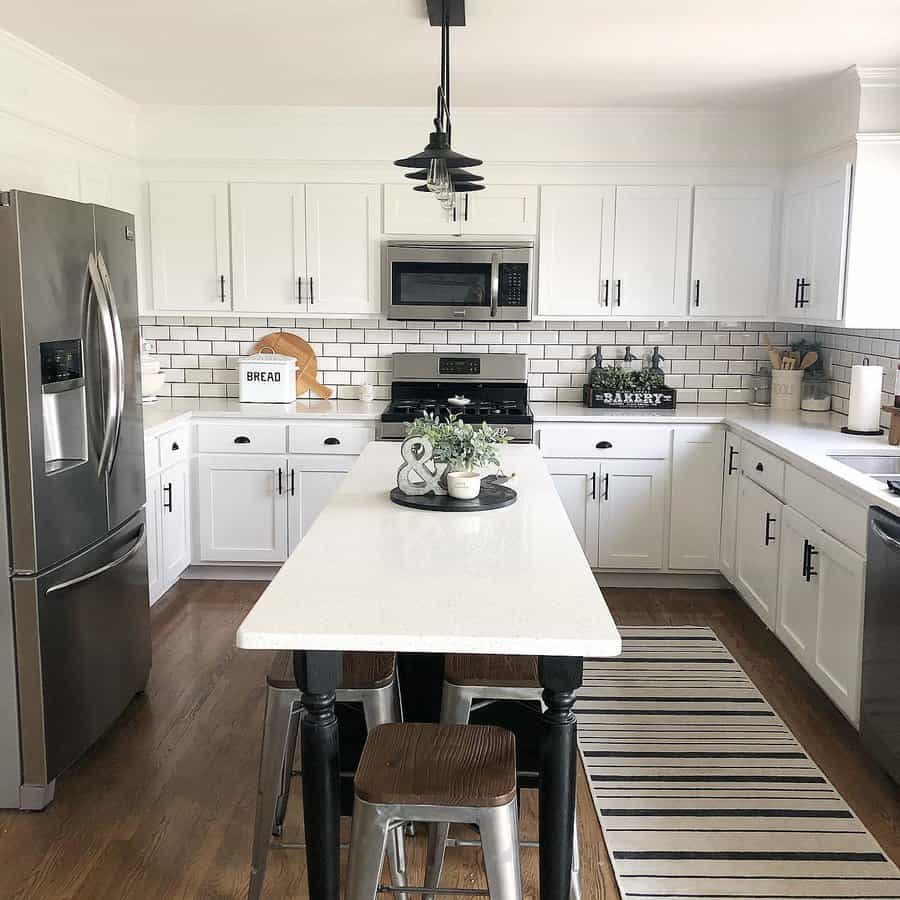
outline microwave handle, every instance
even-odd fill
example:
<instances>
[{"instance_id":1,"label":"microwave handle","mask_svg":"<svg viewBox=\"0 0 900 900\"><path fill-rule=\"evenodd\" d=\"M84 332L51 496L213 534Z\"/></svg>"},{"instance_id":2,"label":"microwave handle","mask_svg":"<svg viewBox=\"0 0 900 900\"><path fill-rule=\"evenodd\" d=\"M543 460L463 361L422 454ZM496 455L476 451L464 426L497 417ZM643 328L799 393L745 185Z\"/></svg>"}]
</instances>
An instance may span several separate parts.
<instances>
[{"instance_id":1,"label":"microwave handle","mask_svg":"<svg viewBox=\"0 0 900 900\"><path fill-rule=\"evenodd\" d=\"M491 310L491 318L496 318L498 310L499 296L499 267L501 258L499 253L492 253L491 258L491 277L490 288Z\"/></svg>"}]
</instances>

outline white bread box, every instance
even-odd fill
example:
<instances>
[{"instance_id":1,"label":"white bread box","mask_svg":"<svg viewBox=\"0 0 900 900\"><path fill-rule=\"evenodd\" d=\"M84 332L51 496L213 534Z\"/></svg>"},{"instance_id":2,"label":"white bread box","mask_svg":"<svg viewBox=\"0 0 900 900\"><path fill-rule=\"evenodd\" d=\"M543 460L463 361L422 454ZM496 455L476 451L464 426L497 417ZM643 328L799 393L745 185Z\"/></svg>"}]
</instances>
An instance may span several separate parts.
<instances>
[{"instance_id":1,"label":"white bread box","mask_svg":"<svg viewBox=\"0 0 900 900\"><path fill-rule=\"evenodd\" d=\"M269 352L262 352L238 359L239 391L239 402L280 403L293 403L296 399L296 358Z\"/></svg>"}]
</instances>

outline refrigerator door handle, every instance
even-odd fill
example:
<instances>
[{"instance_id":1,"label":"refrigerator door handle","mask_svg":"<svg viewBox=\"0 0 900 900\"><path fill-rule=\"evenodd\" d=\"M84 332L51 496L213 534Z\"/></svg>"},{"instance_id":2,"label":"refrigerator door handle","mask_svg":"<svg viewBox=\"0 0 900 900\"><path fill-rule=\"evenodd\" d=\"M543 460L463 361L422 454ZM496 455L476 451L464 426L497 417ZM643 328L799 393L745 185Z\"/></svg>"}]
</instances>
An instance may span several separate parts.
<instances>
[{"instance_id":1,"label":"refrigerator door handle","mask_svg":"<svg viewBox=\"0 0 900 900\"><path fill-rule=\"evenodd\" d=\"M105 400L103 438L99 457L97 474L99 479L108 472L108 463L116 430L117 415L119 367L116 350L114 326L107 297L95 256L91 252L88 262L88 269L90 284L90 293L96 300L99 313L100 329L104 344L105 356L104 374L106 381L104 386ZM90 327L89 315L85 327Z\"/></svg>"},{"instance_id":2,"label":"refrigerator door handle","mask_svg":"<svg viewBox=\"0 0 900 900\"><path fill-rule=\"evenodd\" d=\"M98 252L97 262L99 271L105 287L107 300L113 327L113 335L117 374L117 380L115 393L116 403L116 414L114 430L107 466L107 474L111 473L117 453L122 420L125 407L125 355L121 323L109 273L102 253Z\"/></svg>"},{"instance_id":3,"label":"refrigerator door handle","mask_svg":"<svg viewBox=\"0 0 900 900\"><path fill-rule=\"evenodd\" d=\"M72 579L62 582L47 588L46 593L48 595L84 582L94 578L126 562L138 552L145 540L145 526L141 524L137 537L134 543L125 553L108 563L96 569Z\"/></svg>"}]
</instances>

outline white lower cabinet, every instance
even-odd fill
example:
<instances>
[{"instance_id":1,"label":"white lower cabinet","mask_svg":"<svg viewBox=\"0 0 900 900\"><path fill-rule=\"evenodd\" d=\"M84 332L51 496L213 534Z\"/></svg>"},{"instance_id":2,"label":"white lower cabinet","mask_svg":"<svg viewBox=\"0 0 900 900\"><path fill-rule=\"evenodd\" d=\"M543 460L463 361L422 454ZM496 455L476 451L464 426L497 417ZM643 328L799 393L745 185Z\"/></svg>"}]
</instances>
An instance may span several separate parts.
<instances>
[{"instance_id":1,"label":"white lower cabinet","mask_svg":"<svg viewBox=\"0 0 900 900\"><path fill-rule=\"evenodd\" d=\"M779 537L783 508L783 503L747 477L741 473L740 481L736 550L736 574L735 585L744 598L769 628L774 628L777 599L779 559Z\"/></svg>"},{"instance_id":2,"label":"white lower cabinet","mask_svg":"<svg viewBox=\"0 0 900 900\"><path fill-rule=\"evenodd\" d=\"M596 460L550 459L546 463L561 501L568 515L574 531L583 549L588 562L592 567L596 567L599 549L598 483L600 476L600 467Z\"/></svg>"},{"instance_id":3,"label":"white lower cabinet","mask_svg":"<svg viewBox=\"0 0 900 900\"><path fill-rule=\"evenodd\" d=\"M190 482L187 462L181 462L146 479L146 536L150 603L154 603L173 585L190 562Z\"/></svg>"},{"instance_id":4,"label":"white lower cabinet","mask_svg":"<svg viewBox=\"0 0 900 900\"><path fill-rule=\"evenodd\" d=\"M720 571L729 582L734 584L736 572L735 560L739 495L741 439L728 432L725 439L720 555Z\"/></svg>"},{"instance_id":5,"label":"white lower cabinet","mask_svg":"<svg viewBox=\"0 0 900 900\"><path fill-rule=\"evenodd\" d=\"M357 456L321 456L310 455L288 457L290 486L289 507L289 551L293 551L320 513L328 503L356 461Z\"/></svg>"},{"instance_id":6,"label":"white lower cabinet","mask_svg":"<svg viewBox=\"0 0 900 900\"><path fill-rule=\"evenodd\" d=\"M859 720L859 677L861 661L861 638L865 577L865 559L825 533L811 521L791 508L785 507L782 531L776 633L830 698L855 725Z\"/></svg>"},{"instance_id":7,"label":"white lower cabinet","mask_svg":"<svg viewBox=\"0 0 900 900\"><path fill-rule=\"evenodd\" d=\"M667 509L668 460L650 459L621 459L601 462L599 492L600 510L598 568L658 569L664 566L664 538Z\"/></svg>"},{"instance_id":8,"label":"white lower cabinet","mask_svg":"<svg viewBox=\"0 0 900 900\"><path fill-rule=\"evenodd\" d=\"M669 568L679 570L718 570L720 565L723 483L721 475L721 465L725 435L719 426L684 426L674 430Z\"/></svg>"}]
</instances>

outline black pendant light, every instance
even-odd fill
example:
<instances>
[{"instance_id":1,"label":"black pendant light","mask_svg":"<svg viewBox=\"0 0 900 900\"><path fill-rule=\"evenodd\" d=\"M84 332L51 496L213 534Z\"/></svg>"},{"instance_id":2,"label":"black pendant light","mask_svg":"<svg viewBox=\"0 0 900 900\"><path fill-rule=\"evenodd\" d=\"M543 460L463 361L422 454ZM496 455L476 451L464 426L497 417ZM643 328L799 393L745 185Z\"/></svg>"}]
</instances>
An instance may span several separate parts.
<instances>
[{"instance_id":1,"label":"black pendant light","mask_svg":"<svg viewBox=\"0 0 900 900\"><path fill-rule=\"evenodd\" d=\"M449 41L451 18L455 24L465 24L464 11L464 0L428 0L429 14L432 24L439 22L441 29L441 79L437 91L436 114L434 120L434 130L430 134L427 146L419 153L395 161L396 166L420 170L405 176L417 180L423 180L426 184L415 187L416 191L433 193L447 210L452 206L454 193L485 189L483 184L475 184L484 178L465 171L463 169L482 165L482 160L456 152L451 147L452 125L450 109L450 50Z\"/></svg>"}]
</instances>

